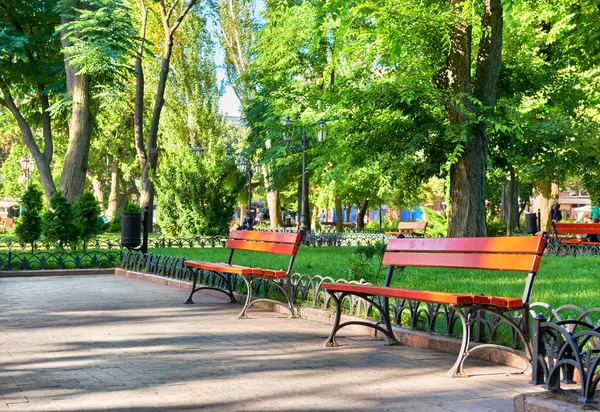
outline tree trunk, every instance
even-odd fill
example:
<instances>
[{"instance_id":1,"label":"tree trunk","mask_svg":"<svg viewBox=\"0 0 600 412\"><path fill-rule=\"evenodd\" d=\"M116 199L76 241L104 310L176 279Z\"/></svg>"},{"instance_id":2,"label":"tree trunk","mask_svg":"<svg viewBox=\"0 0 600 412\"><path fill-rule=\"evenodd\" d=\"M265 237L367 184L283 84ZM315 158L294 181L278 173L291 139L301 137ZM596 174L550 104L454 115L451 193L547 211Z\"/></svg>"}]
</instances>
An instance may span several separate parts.
<instances>
[{"instance_id":1,"label":"tree trunk","mask_svg":"<svg viewBox=\"0 0 600 412\"><path fill-rule=\"evenodd\" d=\"M544 179L539 181L535 181L533 190L534 194L533 209L534 213L540 212L540 229L547 232L551 231L551 216L552 186L550 179Z\"/></svg>"},{"instance_id":2,"label":"tree trunk","mask_svg":"<svg viewBox=\"0 0 600 412\"><path fill-rule=\"evenodd\" d=\"M440 84L453 91L455 96L461 99L461 105L455 105L450 98L447 103L448 118L452 124L466 124L475 113L475 108L470 99L472 95L482 103L484 114L490 115L495 104L497 84L501 63L502 39L502 11L501 0L484 0L484 12L482 18L483 34L480 41L473 89L471 85L471 54L472 28L465 22L460 22L451 29L451 47ZM463 151L460 157L450 168L450 205L448 237L461 237L487 236L485 216L485 178L489 138L484 122L471 126L467 131L467 138L463 145ZM462 7L463 0L453 0L452 5L456 7Z\"/></svg>"},{"instance_id":3,"label":"tree trunk","mask_svg":"<svg viewBox=\"0 0 600 412\"><path fill-rule=\"evenodd\" d=\"M345 215L344 222L350 222L350 218L351 210L352 205L350 204L346 204L345 207Z\"/></svg>"},{"instance_id":4,"label":"tree trunk","mask_svg":"<svg viewBox=\"0 0 600 412\"><path fill-rule=\"evenodd\" d=\"M45 143L44 154L40 151L36 143L30 126L26 120L22 115L18 107L15 103L8 87L0 77L0 90L2 93L0 100L0 104L8 109L16 120L19 126L23 140L30 152L36 163L47 202L49 203L51 198L56 192L56 188L52 176L50 166L52 158L52 144L51 139L49 148L46 138L51 129L44 129ZM43 114L43 123L45 124L44 116Z\"/></svg>"},{"instance_id":5,"label":"tree trunk","mask_svg":"<svg viewBox=\"0 0 600 412\"><path fill-rule=\"evenodd\" d=\"M69 56L65 54L65 67L67 91L71 96L72 101L71 110L71 116L69 120L69 139L63 169L60 180L60 192L73 204L83 192L86 178L88 155L91 135L90 96L90 76L78 73L79 70L71 65ZM61 41L63 49L70 46L66 31L61 31ZM69 8L61 18L61 23L64 24L70 21L70 17L65 17L73 12ZM86 2L72 1L68 5L84 8L88 6Z\"/></svg>"},{"instance_id":6,"label":"tree trunk","mask_svg":"<svg viewBox=\"0 0 600 412\"><path fill-rule=\"evenodd\" d=\"M342 216L342 201L341 197L337 196L335 198L336 226L336 230L339 234L343 231Z\"/></svg>"},{"instance_id":7,"label":"tree trunk","mask_svg":"<svg viewBox=\"0 0 600 412\"><path fill-rule=\"evenodd\" d=\"M367 197L365 197L362 202L358 204L357 223L357 228L360 229L364 229L365 215L367 211L368 204L368 200L369 201Z\"/></svg>"},{"instance_id":8,"label":"tree trunk","mask_svg":"<svg viewBox=\"0 0 600 412\"><path fill-rule=\"evenodd\" d=\"M101 210L102 215L106 215L107 207L105 201L105 197L103 189L103 183L95 176L94 176L92 172L88 170L87 172L87 176L90 180L92 185L93 193L95 198L99 203Z\"/></svg>"},{"instance_id":9,"label":"tree trunk","mask_svg":"<svg viewBox=\"0 0 600 412\"><path fill-rule=\"evenodd\" d=\"M514 206L515 182L514 170L511 165L509 168L509 174L510 178L508 186L508 194L506 204L507 202L507 217L506 221L507 225L507 233L506 231L507 236L511 236L514 229L513 225L514 221L513 216Z\"/></svg>"},{"instance_id":10,"label":"tree trunk","mask_svg":"<svg viewBox=\"0 0 600 412\"><path fill-rule=\"evenodd\" d=\"M118 165L118 161L113 158L111 169L111 188L109 196L107 215L112 219L116 218L115 217L119 208L120 183L120 169Z\"/></svg>"},{"instance_id":11,"label":"tree trunk","mask_svg":"<svg viewBox=\"0 0 600 412\"><path fill-rule=\"evenodd\" d=\"M267 197L267 202L269 210L270 226L272 230L279 227L283 227L284 223L281 214L281 207L279 195L279 191L267 191L266 195Z\"/></svg>"}]
</instances>

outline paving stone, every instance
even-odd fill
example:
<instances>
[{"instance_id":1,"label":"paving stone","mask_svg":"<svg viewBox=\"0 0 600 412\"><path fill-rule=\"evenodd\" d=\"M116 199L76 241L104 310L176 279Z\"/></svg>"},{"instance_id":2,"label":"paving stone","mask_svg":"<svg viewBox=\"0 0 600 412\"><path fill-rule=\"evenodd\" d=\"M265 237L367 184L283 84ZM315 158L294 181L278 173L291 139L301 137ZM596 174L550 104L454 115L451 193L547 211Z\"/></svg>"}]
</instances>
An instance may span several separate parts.
<instances>
[{"instance_id":1,"label":"paving stone","mask_svg":"<svg viewBox=\"0 0 600 412\"><path fill-rule=\"evenodd\" d=\"M298 319L287 319L285 315L257 310L250 311L252 319L238 321L239 306L200 294L195 296L196 305L183 305L188 291L132 278L104 275L79 277L75 276L0 279L0 411L176 411L364 411L505 411L511 409L513 396L540 389L528 384L528 378L507 367L468 359L466 368L477 375L466 379L449 379L444 374L455 361L454 355L409 347L387 347L374 338L360 335L351 330L343 331L338 348L325 348L323 344L331 326Z\"/></svg>"}]
</instances>

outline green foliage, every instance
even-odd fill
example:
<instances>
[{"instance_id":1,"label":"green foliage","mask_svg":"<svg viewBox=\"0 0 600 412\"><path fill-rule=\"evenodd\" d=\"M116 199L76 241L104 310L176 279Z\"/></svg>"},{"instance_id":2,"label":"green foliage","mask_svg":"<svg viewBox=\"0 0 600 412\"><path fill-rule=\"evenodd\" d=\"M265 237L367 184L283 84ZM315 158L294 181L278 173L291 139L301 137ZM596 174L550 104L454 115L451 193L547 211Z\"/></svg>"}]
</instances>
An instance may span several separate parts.
<instances>
[{"instance_id":1,"label":"green foliage","mask_svg":"<svg viewBox=\"0 0 600 412\"><path fill-rule=\"evenodd\" d=\"M374 285L379 285L383 283L386 268L381 265L387 244L383 242L378 242L373 245L360 246L355 249L354 250L350 258L349 267L349 280L354 280L359 281L362 279Z\"/></svg>"},{"instance_id":2,"label":"green foliage","mask_svg":"<svg viewBox=\"0 0 600 412\"><path fill-rule=\"evenodd\" d=\"M137 34L132 24L130 13L121 0L87 0L85 9L77 2L69 0L61 0L56 8L67 21L58 28L62 36L68 40L68 46L63 49L71 64L79 70L79 74L85 74L93 76L103 76L112 83L130 69L126 64L129 58L133 56Z\"/></svg>"},{"instance_id":3,"label":"green foliage","mask_svg":"<svg viewBox=\"0 0 600 412\"><path fill-rule=\"evenodd\" d=\"M506 221L503 221L499 219L493 219L495 220L488 221L487 224L487 230L488 236L495 237L502 236L506 236L507 229L507 225Z\"/></svg>"},{"instance_id":4,"label":"green foliage","mask_svg":"<svg viewBox=\"0 0 600 412\"><path fill-rule=\"evenodd\" d=\"M399 221L398 220L383 218L381 229L384 231L393 231L397 230ZM365 225L365 229L379 230L379 221L380 220L376 219L372 221L371 221L366 224Z\"/></svg>"},{"instance_id":5,"label":"green foliage","mask_svg":"<svg viewBox=\"0 0 600 412\"><path fill-rule=\"evenodd\" d=\"M35 185L30 185L28 190L26 191L21 200L21 204L23 209L15 227L15 234L21 242L32 245L32 252L34 242L40 238L42 230L42 226L40 214L42 210L43 204L42 198L43 194L41 190Z\"/></svg>"},{"instance_id":6,"label":"green foliage","mask_svg":"<svg viewBox=\"0 0 600 412\"><path fill-rule=\"evenodd\" d=\"M73 222L77 230L79 240L83 241L83 247L85 251L87 247L87 242L97 236L101 232L103 224L100 217L101 209L98 201L96 200L91 192L84 192L79 198L73 207Z\"/></svg>"},{"instance_id":7,"label":"green foliage","mask_svg":"<svg viewBox=\"0 0 600 412\"><path fill-rule=\"evenodd\" d=\"M139 204L134 202L128 201L127 202L123 210L124 213L137 213L141 212L141 210Z\"/></svg>"},{"instance_id":8,"label":"green foliage","mask_svg":"<svg viewBox=\"0 0 600 412\"><path fill-rule=\"evenodd\" d=\"M157 195L157 208L159 225L168 235L187 236L226 234L229 230L228 223L234 211L236 198L244 183L244 178L237 170L232 160L226 160L222 153L206 153L204 159L193 155L189 149L178 153L164 153L159 173L153 177Z\"/></svg>"},{"instance_id":9,"label":"green foliage","mask_svg":"<svg viewBox=\"0 0 600 412\"><path fill-rule=\"evenodd\" d=\"M74 218L73 207L61 193L57 192L50 200L50 209L45 212L42 217L42 230L45 240L49 242L58 242L60 248L64 249L65 245L75 246L78 239L78 230L74 222Z\"/></svg>"},{"instance_id":10,"label":"green foliage","mask_svg":"<svg viewBox=\"0 0 600 412\"><path fill-rule=\"evenodd\" d=\"M423 206L420 206L420 208L425 214L427 218L428 225L426 231L426 237L446 237L448 229L448 222L446 217L442 216L433 210Z\"/></svg>"}]
</instances>

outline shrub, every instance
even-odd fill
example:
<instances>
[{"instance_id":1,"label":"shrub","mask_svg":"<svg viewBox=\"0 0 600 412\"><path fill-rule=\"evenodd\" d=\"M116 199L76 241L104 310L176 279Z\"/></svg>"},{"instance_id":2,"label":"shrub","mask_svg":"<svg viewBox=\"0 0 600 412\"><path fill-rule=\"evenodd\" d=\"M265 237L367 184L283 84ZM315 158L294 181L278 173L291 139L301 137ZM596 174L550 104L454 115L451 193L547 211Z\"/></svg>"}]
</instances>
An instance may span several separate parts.
<instances>
[{"instance_id":1,"label":"shrub","mask_svg":"<svg viewBox=\"0 0 600 412\"><path fill-rule=\"evenodd\" d=\"M497 219L487 222L487 232L488 236L506 236L507 230L507 226L506 221L502 221L498 219Z\"/></svg>"},{"instance_id":2,"label":"shrub","mask_svg":"<svg viewBox=\"0 0 600 412\"><path fill-rule=\"evenodd\" d=\"M383 276L385 272L385 269L382 265L383 256L384 256L387 244L383 242L376 242L375 244L362 246L357 247L350 258L350 280L354 280L359 281L363 279L374 285L382 284L384 280Z\"/></svg>"},{"instance_id":3,"label":"shrub","mask_svg":"<svg viewBox=\"0 0 600 412\"><path fill-rule=\"evenodd\" d=\"M391 219L389 221L387 218L383 220L381 228L384 231L395 231L397 230L399 221ZM377 219L370 222L369 222L365 225L365 229L379 230L379 220Z\"/></svg>"},{"instance_id":4,"label":"shrub","mask_svg":"<svg viewBox=\"0 0 600 412\"><path fill-rule=\"evenodd\" d=\"M78 237L83 243L83 249L86 250L87 246L87 242L97 236L102 231L103 223L100 216L101 210L99 203L90 192L84 192L79 198L73 207L73 221L77 231Z\"/></svg>"},{"instance_id":5,"label":"shrub","mask_svg":"<svg viewBox=\"0 0 600 412\"><path fill-rule=\"evenodd\" d=\"M42 224L40 214L43 206L42 193L40 189L35 185L31 185L22 197L22 203L23 211L17 221L15 233L21 243L31 244L33 252L35 242L40 238L42 230Z\"/></svg>"},{"instance_id":6,"label":"shrub","mask_svg":"<svg viewBox=\"0 0 600 412\"><path fill-rule=\"evenodd\" d=\"M448 230L448 225L447 218L439 214L433 210L426 207L421 206L420 209L426 214L428 225L427 224L426 235L428 237L446 237Z\"/></svg>"},{"instance_id":7,"label":"shrub","mask_svg":"<svg viewBox=\"0 0 600 412\"><path fill-rule=\"evenodd\" d=\"M62 250L66 244L76 245L78 238L78 231L74 223L73 208L66 198L58 191L50 200L50 209L43 214L42 221L42 231L47 242L57 242Z\"/></svg>"}]
</instances>

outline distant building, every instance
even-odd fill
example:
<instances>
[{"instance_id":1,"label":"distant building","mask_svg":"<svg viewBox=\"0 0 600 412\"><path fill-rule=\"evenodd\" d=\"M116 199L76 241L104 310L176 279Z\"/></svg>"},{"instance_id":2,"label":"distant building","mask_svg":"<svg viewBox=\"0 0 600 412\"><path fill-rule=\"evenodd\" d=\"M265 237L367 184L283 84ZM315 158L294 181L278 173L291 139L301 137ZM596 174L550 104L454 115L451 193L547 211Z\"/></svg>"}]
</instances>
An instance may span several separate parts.
<instances>
[{"instance_id":1,"label":"distant building","mask_svg":"<svg viewBox=\"0 0 600 412\"><path fill-rule=\"evenodd\" d=\"M241 116L231 116L226 113L222 116L225 122L230 124L236 129L240 128L244 126Z\"/></svg>"}]
</instances>

